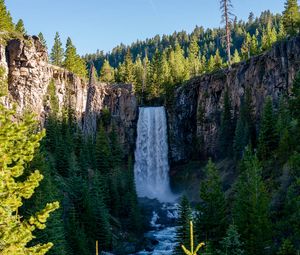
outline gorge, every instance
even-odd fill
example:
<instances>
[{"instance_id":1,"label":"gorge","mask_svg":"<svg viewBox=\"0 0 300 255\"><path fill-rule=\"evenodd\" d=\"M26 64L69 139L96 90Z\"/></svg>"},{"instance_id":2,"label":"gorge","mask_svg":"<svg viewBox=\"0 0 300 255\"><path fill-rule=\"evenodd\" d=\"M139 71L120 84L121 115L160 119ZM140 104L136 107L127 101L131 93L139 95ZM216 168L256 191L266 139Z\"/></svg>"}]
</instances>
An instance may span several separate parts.
<instances>
[{"instance_id":1,"label":"gorge","mask_svg":"<svg viewBox=\"0 0 300 255\"><path fill-rule=\"evenodd\" d=\"M223 69L214 73L191 79L175 90L172 102L166 105L169 139L169 157L171 163L188 161L192 155L191 151L197 141L201 141L201 148L199 152L203 157L218 155L217 144L217 134L220 123L220 115L226 87L230 96L233 111L237 115L239 106L247 88L251 91L252 100L255 108L255 117L259 120L263 105L264 97L271 96L277 103L282 93L289 93L294 78L300 67L300 38L296 37L289 40L278 42L268 51L247 61L233 65L231 69ZM61 111L67 101L75 110L78 125L88 134L95 133L97 120L101 115L102 110L106 108L111 112L112 119L117 125L120 138L125 150L133 152L135 147L135 139L136 135L138 104L130 84L112 85L97 82L91 78L89 82L82 79L64 69L47 64L47 54L37 37L29 37L25 40L15 39L9 42L6 47L0 45L0 65L5 71L3 76L8 79L8 95L4 100L6 105L16 104L19 112L29 109L36 113L42 124L49 109L49 97L46 97L48 85L53 80L56 88L55 93L59 100L59 108Z\"/></svg>"},{"instance_id":2,"label":"gorge","mask_svg":"<svg viewBox=\"0 0 300 255\"><path fill-rule=\"evenodd\" d=\"M59 110L61 113L65 105L69 105L75 110L76 122L85 136L95 136L100 118L109 112L109 122L106 128L110 131L115 126L125 154L132 154L135 150L135 173L138 195L168 201L172 195L169 185L169 162L171 167L176 164L185 163L193 159L195 152L198 158L205 158L212 157L218 159L220 153L217 142L225 91L230 95L233 115L238 116L241 103L247 89L250 89L257 123L261 117L264 101L267 96L271 96L275 105L279 104L280 94L290 94L293 80L300 67L300 37L276 43L271 50L248 60L234 65L229 69L222 69L213 73L194 78L178 86L172 97L172 102L166 103L164 107L139 107L132 86L128 84L108 84L98 82L94 77L94 70L91 68L89 80L82 79L64 69L48 64L45 51L36 37L29 37L25 40L16 39L9 42L6 47L0 46L1 66L5 71L3 77L8 79L8 95L3 100L4 104L9 107L16 103L19 113L28 110L35 112L42 126L50 110L49 86L52 82L56 85L54 93L58 99ZM173 240L175 228L170 228L163 229L159 228L150 234L154 235L163 242L166 233L168 240ZM170 255L170 242L164 247ZM162 249L158 244L157 249Z\"/></svg>"}]
</instances>

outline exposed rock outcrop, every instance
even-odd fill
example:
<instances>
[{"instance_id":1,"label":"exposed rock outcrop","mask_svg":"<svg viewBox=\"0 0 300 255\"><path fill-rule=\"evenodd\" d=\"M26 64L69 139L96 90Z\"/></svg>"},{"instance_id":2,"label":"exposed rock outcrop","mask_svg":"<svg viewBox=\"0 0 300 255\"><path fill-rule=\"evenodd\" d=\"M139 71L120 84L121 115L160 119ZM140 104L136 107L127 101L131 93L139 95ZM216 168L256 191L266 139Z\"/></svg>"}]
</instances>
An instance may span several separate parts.
<instances>
[{"instance_id":1,"label":"exposed rock outcrop","mask_svg":"<svg viewBox=\"0 0 300 255\"><path fill-rule=\"evenodd\" d=\"M170 147L170 157L172 162L186 161L191 158L191 153L201 146L201 154L204 156L216 156L218 145L218 131L220 124L220 116L222 112L224 93L227 87L231 99L232 109L237 113L246 89L249 88L251 92L256 114L256 118L259 119L266 96L271 96L276 104L279 98L282 93L289 93L295 75L300 69L300 38L298 37L287 41L280 42L274 45L271 50L261 55L254 57L249 60L235 65L230 69L225 69L217 72L192 79L177 89L174 96L174 102L172 106L168 108Z\"/></svg>"},{"instance_id":2,"label":"exposed rock outcrop","mask_svg":"<svg viewBox=\"0 0 300 255\"><path fill-rule=\"evenodd\" d=\"M86 134L95 135L97 122L101 115L103 108L111 109L112 119L116 126L119 133L120 139L124 146L125 152L127 152L134 147L134 139L136 120L137 104L130 85L111 85L99 83L92 79L82 79L70 72L62 68L49 64L47 51L42 45L38 38L34 37L27 37L23 40L19 39L15 39L8 42L6 46L0 45L0 65L4 71L4 78L8 77L8 97L2 98L7 106L11 106L12 103L16 104L18 113L26 110L34 112L43 126L46 117L50 110L50 99L48 89L50 82L54 82L55 86L55 93L58 100L59 109L62 110L64 106L71 106L74 111L79 126Z\"/></svg>"}]
</instances>

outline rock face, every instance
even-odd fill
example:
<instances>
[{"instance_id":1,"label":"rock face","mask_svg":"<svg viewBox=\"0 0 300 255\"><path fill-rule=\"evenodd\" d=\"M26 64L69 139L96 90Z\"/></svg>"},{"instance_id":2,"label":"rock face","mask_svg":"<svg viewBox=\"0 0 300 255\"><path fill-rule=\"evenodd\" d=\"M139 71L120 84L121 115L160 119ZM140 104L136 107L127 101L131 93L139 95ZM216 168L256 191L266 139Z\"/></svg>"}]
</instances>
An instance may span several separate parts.
<instances>
[{"instance_id":1,"label":"rock face","mask_svg":"<svg viewBox=\"0 0 300 255\"><path fill-rule=\"evenodd\" d=\"M86 134L95 135L97 122L104 108L111 110L112 120L116 125L122 143L126 152L133 148L135 143L134 139L136 120L137 104L130 85L111 85L98 83L92 79L88 80L82 79L62 68L49 64L47 52L37 37L28 37L24 40L16 39L9 41L6 47L0 44L0 67L5 71L4 78L8 78L8 95L3 100L7 106L11 106L12 103L16 104L18 113L27 110L35 113L43 126L46 117L50 110L48 87L51 81L55 83L55 92L58 102L60 111L66 105L70 106L74 109L76 118L79 126Z\"/></svg>"},{"instance_id":2,"label":"rock face","mask_svg":"<svg viewBox=\"0 0 300 255\"><path fill-rule=\"evenodd\" d=\"M174 96L174 103L168 109L169 129L170 151L170 157L172 162L178 162L190 159L193 151L198 148L202 156L216 156L218 152L218 132L223 104L224 93L227 87L231 99L232 109L234 109L234 114L238 114L239 107L246 90L250 89L257 119L259 119L264 104L264 100L267 96L271 96L276 105L281 94L290 92L293 80L296 74L300 69L300 38L298 37L291 40L282 42L275 44L271 50L261 55L254 57L249 60L235 65L230 69L225 69L217 72L192 79L177 89Z\"/></svg>"}]
</instances>

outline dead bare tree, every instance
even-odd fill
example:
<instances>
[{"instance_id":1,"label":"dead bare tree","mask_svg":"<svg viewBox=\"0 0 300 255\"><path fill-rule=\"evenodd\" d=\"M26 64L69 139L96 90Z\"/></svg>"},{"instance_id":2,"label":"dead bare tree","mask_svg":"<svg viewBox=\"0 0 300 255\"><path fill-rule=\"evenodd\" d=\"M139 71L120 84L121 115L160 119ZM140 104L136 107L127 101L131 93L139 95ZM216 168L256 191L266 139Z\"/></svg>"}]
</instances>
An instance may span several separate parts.
<instances>
[{"instance_id":1,"label":"dead bare tree","mask_svg":"<svg viewBox=\"0 0 300 255\"><path fill-rule=\"evenodd\" d=\"M226 48L228 60L228 64L230 68L231 62L231 19L233 16L232 12L231 11L233 7L231 1L232 0L220 0L220 7L222 14L222 23L225 23L226 37Z\"/></svg>"}]
</instances>

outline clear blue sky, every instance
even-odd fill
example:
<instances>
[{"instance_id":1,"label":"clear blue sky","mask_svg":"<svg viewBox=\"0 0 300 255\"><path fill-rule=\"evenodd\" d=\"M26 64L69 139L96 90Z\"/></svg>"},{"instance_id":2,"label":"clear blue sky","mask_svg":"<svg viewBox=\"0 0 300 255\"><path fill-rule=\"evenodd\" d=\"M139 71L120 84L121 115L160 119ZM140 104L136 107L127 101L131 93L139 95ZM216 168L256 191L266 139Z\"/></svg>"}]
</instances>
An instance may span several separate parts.
<instances>
[{"instance_id":1,"label":"clear blue sky","mask_svg":"<svg viewBox=\"0 0 300 255\"><path fill-rule=\"evenodd\" d=\"M152 37L157 34L170 34L176 31L185 30L189 32L197 25L206 27L220 27L220 21L219 0L110 0L6 0L6 3L15 21L22 17L29 34L37 34L42 31L47 41L48 46L52 47L53 40L56 30L60 33L64 44L67 36L71 37L80 54L93 53L98 49L108 51L120 43L129 44L139 39L143 39ZM255 15L259 15L261 11L268 9L275 13L283 12L284 0L232 0L234 7L233 13L240 19L247 19L251 10Z\"/></svg>"}]
</instances>

